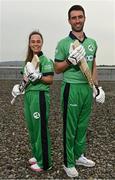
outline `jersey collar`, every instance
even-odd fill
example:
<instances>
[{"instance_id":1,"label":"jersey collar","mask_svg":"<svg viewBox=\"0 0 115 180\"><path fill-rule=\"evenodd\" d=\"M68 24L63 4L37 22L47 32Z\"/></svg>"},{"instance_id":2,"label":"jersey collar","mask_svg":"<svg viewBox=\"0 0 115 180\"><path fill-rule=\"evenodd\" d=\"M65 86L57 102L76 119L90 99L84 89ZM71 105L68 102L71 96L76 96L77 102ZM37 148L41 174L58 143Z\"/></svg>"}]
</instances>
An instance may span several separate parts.
<instances>
[{"instance_id":1,"label":"jersey collar","mask_svg":"<svg viewBox=\"0 0 115 180\"><path fill-rule=\"evenodd\" d=\"M79 42L83 43L84 41L87 37L84 32L84 37L83 41L81 41L71 32L73 31L70 31L69 36L71 39L75 40L75 39L79 40Z\"/></svg>"},{"instance_id":2,"label":"jersey collar","mask_svg":"<svg viewBox=\"0 0 115 180\"><path fill-rule=\"evenodd\" d=\"M43 52L41 51L37 54L39 58L41 56L43 55Z\"/></svg>"}]
</instances>

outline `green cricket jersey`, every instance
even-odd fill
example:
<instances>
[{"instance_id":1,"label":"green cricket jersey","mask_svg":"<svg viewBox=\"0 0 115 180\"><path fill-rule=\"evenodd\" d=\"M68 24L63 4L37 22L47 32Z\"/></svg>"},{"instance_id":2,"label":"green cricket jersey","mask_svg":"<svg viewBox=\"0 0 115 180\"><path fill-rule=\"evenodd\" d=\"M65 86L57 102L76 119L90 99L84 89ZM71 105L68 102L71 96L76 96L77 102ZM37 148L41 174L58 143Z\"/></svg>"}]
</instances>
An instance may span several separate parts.
<instances>
[{"instance_id":1,"label":"green cricket jersey","mask_svg":"<svg viewBox=\"0 0 115 180\"><path fill-rule=\"evenodd\" d=\"M38 54L40 62L40 71L43 75L44 76L50 75L54 75L54 72L53 61L49 59L41 52L39 56ZM26 91L26 92L32 90L47 91L49 91L49 87L51 87L49 85L44 83L39 80L38 82L38 80L34 82L29 82L31 83L27 86Z\"/></svg>"},{"instance_id":2,"label":"green cricket jersey","mask_svg":"<svg viewBox=\"0 0 115 180\"><path fill-rule=\"evenodd\" d=\"M73 42L77 39L72 33L71 31L69 35L69 36L59 41L56 48L55 57L55 62L61 62L67 59L69 55ZM83 74L77 64L76 66L72 65L71 65L70 67L63 72L63 81L69 83L88 83L87 80ZM90 38L85 36L84 40L81 42L80 42L83 46L85 48L86 54L85 56L89 67L91 70L92 71L93 66L93 62L96 55L97 47L96 41Z\"/></svg>"}]
</instances>

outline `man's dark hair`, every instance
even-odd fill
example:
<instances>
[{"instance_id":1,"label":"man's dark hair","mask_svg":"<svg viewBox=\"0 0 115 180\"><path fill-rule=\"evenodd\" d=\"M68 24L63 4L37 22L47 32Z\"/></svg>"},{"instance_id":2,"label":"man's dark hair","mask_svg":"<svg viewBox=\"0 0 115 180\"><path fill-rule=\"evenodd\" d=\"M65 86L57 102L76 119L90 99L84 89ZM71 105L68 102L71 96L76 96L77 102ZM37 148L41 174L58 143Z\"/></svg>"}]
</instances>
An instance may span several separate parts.
<instances>
[{"instance_id":1,"label":"man's dark hair","mask_svg":"<svg viewBox=\"0 0 115 180\"><path fill-rule=\"evenodd\" d=\"M85 17L85 11L83 7L79 5L75 5L71 7L68 12L68 19L70 19L70 15L71 11L75 10L76 11L82 11Z\"/></svg>"}]
</instances>

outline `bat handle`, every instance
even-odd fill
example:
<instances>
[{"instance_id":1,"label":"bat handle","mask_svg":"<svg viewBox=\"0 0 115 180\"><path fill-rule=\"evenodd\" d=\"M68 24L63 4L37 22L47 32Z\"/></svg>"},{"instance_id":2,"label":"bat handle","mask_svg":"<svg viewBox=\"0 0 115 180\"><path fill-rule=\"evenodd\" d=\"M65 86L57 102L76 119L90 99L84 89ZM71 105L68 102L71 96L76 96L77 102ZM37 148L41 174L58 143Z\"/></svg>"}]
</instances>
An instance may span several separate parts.
<instances>
[{"instance_id":1,"label":"bat handle","mask_svg":"<svg viewBox=\"0 0 115 180\"><path fill-rule=\"evenodd\" d=\"M12 101L11 99L11 105L13 105L15 101L16 97L13 97Z\"/></svg>"},{"instance_id":2,"label":"bat handle","mask_svg":"<svg viewBox=\"0 0 115 180\"><path fill-rule=\"evenodd\" d=\"M93 87L93 91L96 95L97 94L97 90L94 84Z\"/></svg>"}]
</instances>

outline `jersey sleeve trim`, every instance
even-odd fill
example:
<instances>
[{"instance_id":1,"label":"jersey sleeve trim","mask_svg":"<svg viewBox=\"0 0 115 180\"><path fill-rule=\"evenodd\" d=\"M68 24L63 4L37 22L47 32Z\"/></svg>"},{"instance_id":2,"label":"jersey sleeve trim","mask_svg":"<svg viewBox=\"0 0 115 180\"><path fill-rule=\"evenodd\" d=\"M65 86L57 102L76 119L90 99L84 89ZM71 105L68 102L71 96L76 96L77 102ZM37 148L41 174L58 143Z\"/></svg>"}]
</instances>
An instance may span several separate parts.
<instances>
[{"instance_id":1,"label":"jersey sleeve trim","mask_svg":"<svg viewBox=\"0 0 115 180\"><path fill-rule=\"evenodd\" d=\"M60 60L56 59L53 61L58 62L63 62L65 60Z\"/></svg>"},{"instance_id":2,"label":"jersey sleeve trim","mask_svg":"<svg viewBox=\"0 0 115 180\"><path fill-rule=\"evenodd\" d=\"M43 73L43 76L54 75L54 72L46 72L48 73Z\"/></svg>"}]
</instances>

